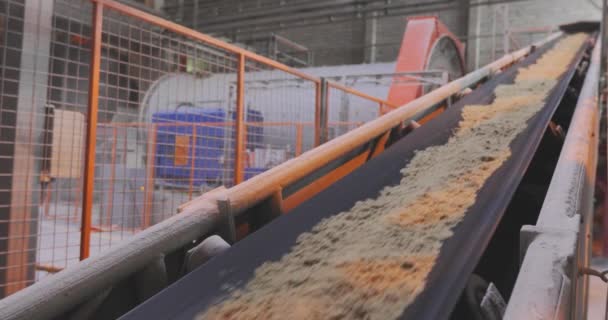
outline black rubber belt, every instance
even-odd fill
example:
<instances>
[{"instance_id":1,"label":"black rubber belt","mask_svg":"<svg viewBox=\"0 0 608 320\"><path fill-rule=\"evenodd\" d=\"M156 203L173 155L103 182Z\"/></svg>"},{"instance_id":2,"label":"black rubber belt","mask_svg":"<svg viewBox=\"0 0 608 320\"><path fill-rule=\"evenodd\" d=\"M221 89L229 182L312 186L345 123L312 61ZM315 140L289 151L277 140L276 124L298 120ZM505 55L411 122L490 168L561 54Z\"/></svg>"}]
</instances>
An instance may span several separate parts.
<instances>
[{"instance_id":1,"label":"black rubber belt","mask_svg":"<svg viewBox=\"0 0 608 320\"><path fill-rule=\"evenodd\" d=\"M410 161L416 150L445 143L459 123L463 106L469 104L489 104L493 99L493 91L500 84L512 83L519 68L533 63L549 48L553 46L554 42L537 50L523 61L489 81L454 105L440 116L435 118L402 139L360 168L293 210L234 245L232 249L189 274L120 319L192 319L211 305L224 299L229 293L226 288L240 288L252 278L254 270L265 262L278 260L291 249L299 235L308 231L322 219L349 209L360 199L376 197L384 187L398 184L401 178L400 170ZM402 313L402 318L413 319L447 319L468 279L479 260L526 170L549 122L567 87L584 50L581 51L559 83L551 92L543 109L529 121L529 126L511 143L512 155L486 182L478 194L477 201L467 212L465 218L454 229L454 235L445 241L435 266L430 274L425 288L411 305Z\"/></svg>"}]
</instances>

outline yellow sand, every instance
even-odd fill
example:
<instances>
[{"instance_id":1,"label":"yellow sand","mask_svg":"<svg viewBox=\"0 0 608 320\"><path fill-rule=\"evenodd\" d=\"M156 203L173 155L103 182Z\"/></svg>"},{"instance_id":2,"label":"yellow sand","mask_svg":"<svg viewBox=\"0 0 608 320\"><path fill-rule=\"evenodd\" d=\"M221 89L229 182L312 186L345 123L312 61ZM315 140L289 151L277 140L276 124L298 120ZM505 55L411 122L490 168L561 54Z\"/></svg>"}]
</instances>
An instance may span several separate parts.
<instances>
[{"instance_id":1,"label":"yellow sand","mask_svg":"<svg viewBox=\"0 0 608 320\"><path fill-rule=\"evenodd\" d=\"M446 144L419 151L402 171L403 177L399 185L387 187L375 198L357 202L352 209L322 221L309 233L301 235L292 250L279 261L266 263L256 270L254 278L241 290L235 292L227 299L200 315L200 319L392 319L398 317L424 287L428 276L444 241L452 235L452 228L462 220L467 211L476 201L476 195L485 182L511 155L510 144L527 125L527 121L543 107L545 98L565 71L587 37L584 33L563 38L533 65L521 70L512 85L499 86L495 92L496 96L493 104L465 106L459 127Z\"/></svg>"}]
</instances>

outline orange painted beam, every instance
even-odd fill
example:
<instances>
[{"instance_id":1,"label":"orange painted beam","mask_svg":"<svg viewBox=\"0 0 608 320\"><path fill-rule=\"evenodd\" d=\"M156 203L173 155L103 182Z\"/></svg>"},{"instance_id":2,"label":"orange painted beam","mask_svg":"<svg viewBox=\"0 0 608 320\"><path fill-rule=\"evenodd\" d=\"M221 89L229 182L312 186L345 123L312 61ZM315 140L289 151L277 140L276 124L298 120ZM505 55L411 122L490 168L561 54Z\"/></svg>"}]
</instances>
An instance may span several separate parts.
<instances>
[{"instance_id":1,"label":"orange painted beam","mask_svg":"<svg viewBox=\"0 0 608 320\"><path fill-rule=\"evenodd\" d=\"M244 102L245 88L245 70L246 58L244 54L240 53L238 59L237 86L236 111L235 130L235 136L234 177L234 184L236 185L244 181L244 156L246 145L246 128L245 121L246 123Z\"/></svg>"},{"instance_id":2,"label":"orange painted beam","mask_svg":"<svg viewBox=\"0 0 608 320\"><path fill-rule=\"evenodd\" d=\"M93 20L92 19L93 32L89 84L89 90L87 120L87 130L85 160L82 215L81 224L80 261L88 258L90 254L90 244L92 217L93 197L95 172L96 141L97 135L98 110L99 96L99 88L101 57L103 10L103 4L99 3L94 3Z\"/></svg>"}]
</instances>

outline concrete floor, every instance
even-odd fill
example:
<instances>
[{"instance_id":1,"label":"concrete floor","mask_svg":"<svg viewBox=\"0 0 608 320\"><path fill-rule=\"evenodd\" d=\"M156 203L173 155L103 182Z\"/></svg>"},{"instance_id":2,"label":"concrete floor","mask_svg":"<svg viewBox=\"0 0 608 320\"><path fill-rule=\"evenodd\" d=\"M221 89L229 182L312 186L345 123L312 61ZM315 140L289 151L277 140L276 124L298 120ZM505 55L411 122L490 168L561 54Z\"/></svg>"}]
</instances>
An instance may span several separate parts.
<instances>
[{"instance_id":1,"label":"concrete floor","mask_svg":"<svg viewBox=\"0 0 608 320\"><path fill-rule=\"evenodd\" d=\"M36 281L50 274L39 269L62 269L79 261L80 249L80 222L81 208L79 203L60 201L54 201L47 208L40 206L36 238L37 243L36 254L36 262L39 267L36 273ZM136 209L143 206L143 199L136 203L122 199L115 199L115 210L109 220L103 200L94 203L92 211L92 225L98 228L91 233L91 239L90 256L94 255L132 237L140 228L140 222L142 218L142 211ZM167 218L177 211L177 207L182 203L188 200L187 196L182 192L163 191L155 193L154 209L150 218L153 224L163 220ZM102 217L100 213L105 213Z\"/></svg>"},{"instance_id":2,"label":"concrete floor","mask_svg":"<svg viewBox=\"0 0 608 320\"><path fill-rule=\"evenodd\" d=\"M37 238L38 243L36 251L38 265L62 269L79 261L80 249L80 223L79 219L74 219L72 214L64 214L76 210L67 205L63 208L57 208L62 206L57 204L53 209L65 209L56 211L64 213L55 215L52 210L50 217L40 213ZM135 232L128 230L108 230L101 232L92 232L90 254L94 255L131 237ZM50 273L40 270L36 272L37 281L43 278Z\"/></svg>"}]
</instances>

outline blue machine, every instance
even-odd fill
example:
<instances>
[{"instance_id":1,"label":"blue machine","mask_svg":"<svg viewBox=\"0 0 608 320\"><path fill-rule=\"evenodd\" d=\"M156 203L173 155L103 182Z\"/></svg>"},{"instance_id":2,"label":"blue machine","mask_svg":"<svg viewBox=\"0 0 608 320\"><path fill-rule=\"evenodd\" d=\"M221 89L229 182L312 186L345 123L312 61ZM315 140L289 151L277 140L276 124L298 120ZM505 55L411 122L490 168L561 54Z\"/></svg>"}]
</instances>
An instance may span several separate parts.
<instances>
[{"instance_id":1,"label":"blue machine","mask_svg":"<svg viewBox=\"0 0 608 320\"><path fill-rule=\"evenodd\" d=\"M193 186L212 185L217 185L227 178L225 173L232 174L234 165L233 161L223 162L224 158L232 158L232 150L234 150L235 140L231 126L223 125L230 120L234 121L235 117L234 111L227 114L226 110L219 108L201 108L181 105L175 111L154 113L152 119L152 123L175 123L171 125L163 125L157 127L155 162L155 173L158 182L178 187L188 187L193 176ZM262 145L264 129L262 126L247 126L247 147L257 147ZM259 110L247 110L246 122L262 122L264 118ZM246 168L246 179L265 170L265 168ZM196 141L192 141L193 133L195 133ZM209 125L195 125L206 123ZM193 157L193 148L195 153Z\"/></svg>"}]
</instances>

